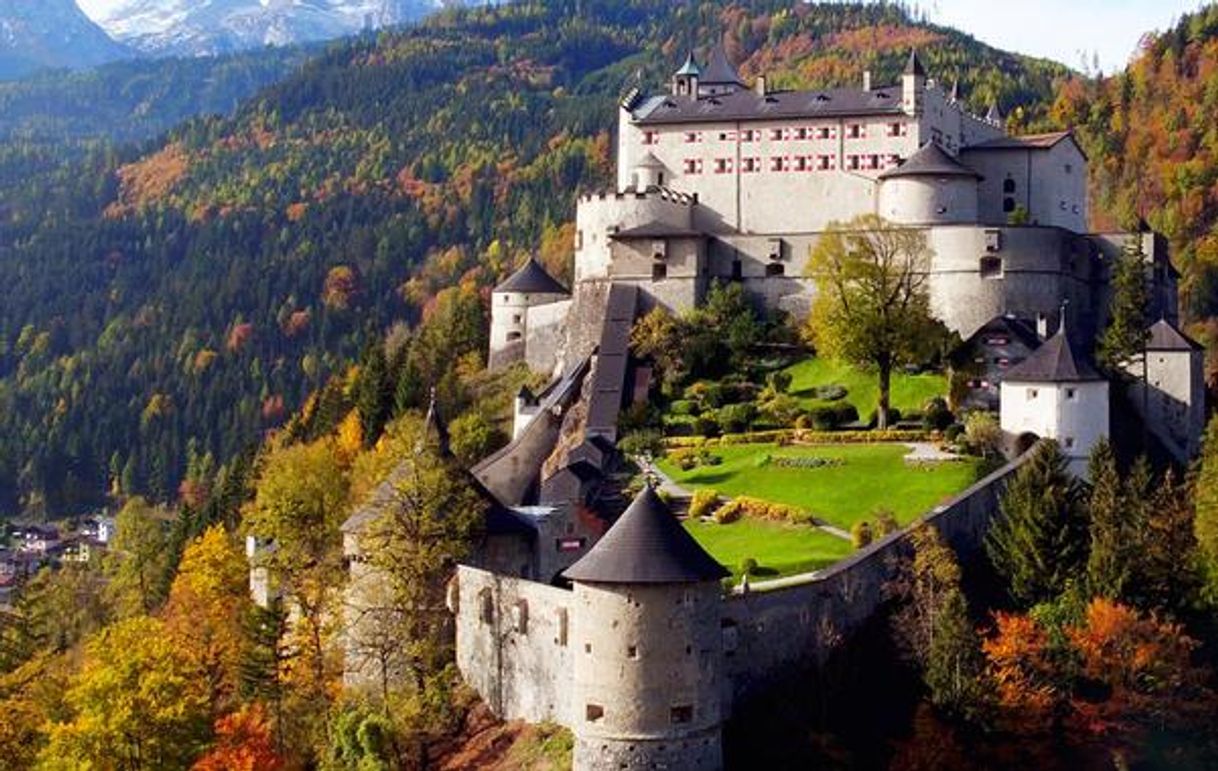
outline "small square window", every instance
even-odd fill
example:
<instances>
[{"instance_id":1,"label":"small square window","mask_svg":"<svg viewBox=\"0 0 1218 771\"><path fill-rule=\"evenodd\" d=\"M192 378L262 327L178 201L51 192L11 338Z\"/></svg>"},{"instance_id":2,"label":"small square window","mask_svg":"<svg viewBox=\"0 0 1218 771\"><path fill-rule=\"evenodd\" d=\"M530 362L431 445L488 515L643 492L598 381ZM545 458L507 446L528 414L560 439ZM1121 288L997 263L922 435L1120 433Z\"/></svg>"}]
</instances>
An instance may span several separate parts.
<instances>
[{"instance_id":1,"label":"small square window","mask_svg":"<svg viewBox=\"0 0 1218 771\"><path fill-rule=\"evenodd\" d=\"M1073 388L1067 388L1066 391L1066 399L1072 400L1076 398L1076 390Z\"/></svg>"},{"instance_id":2,"label":"small square window","mask_svg":"<svg viewBox=\"0 0 1218 771\"><path fill-rule=\"evenodd\" d=\"M590 643L585 643L584 650L585 648L585 653L589 655L592 653L592 644Z\"/></svg>"},{"instance_id":3,"label":"small square window","mask_svg":"<svg viewBox=\"0 0 1218 771\"><path fill-rule=\"evenodd\" d=\"M1074 448L1075 441L1073 437L1066 437L1063 443L1065 448L1070 449Z\"/></svg>"},{"instance_id":4,"label":"small square window","mask_svg":"<svg viewBox=\"0 0 1218 771\"><path fill-rule=\"evenodd\" d=\"M1028 389L1026 393L1028 400L1034 400L1038 398L1039 393L1037 389Z\"/></svg>"},{"instance_id":5,"label":"small square window","mask_svg":"<svg viewBox=\"0 0 1218 771\"><path fill-rule=\"evenodd\" d=\"M779 128L775 128L770 130L770 139L775 141L779 141L783 139L783 130Z\"/></svg>"},{"instance_id":6,"label":"small square window","mask_svg":"<svg viewBox=\"0 0 1218 771\"><path fill-rule=\"evenodd\" d=\"M667 265L662 263L652 265L652 281L659 281L667 278Z\"/></svg>"},{"instance_id":7,"label":"small square window","mask_svg":"<svg viewBox=\"0 0 1218 771\"><path fill-rule=\"evenodd\" d=\"M586 715L586 722L594 723L600 721L604 716L604 710L603 706L595 704L586 704L585 717Z\"/></svg>"},{"instance_id":8,"label":"small square window","mask_svg":"<svg viewBox=\"0 0 1218 771\"><path fill-rule=\"evenodd\" d=\"M632 645L627 647L627 658L634 660L638 659L638 649L636 645Z\"/></svg>"},{"instance_id":9,"label":"small square window","mask_svg":"<svg viewBox=\"0 0 1218 771\"><path fill-rule=\"evenodd\" d=\"M680 705L671 708L671 720L672 724L686 724L692 722L693 718L693 709L692 705Z\"/></svg>"}]
</instances>

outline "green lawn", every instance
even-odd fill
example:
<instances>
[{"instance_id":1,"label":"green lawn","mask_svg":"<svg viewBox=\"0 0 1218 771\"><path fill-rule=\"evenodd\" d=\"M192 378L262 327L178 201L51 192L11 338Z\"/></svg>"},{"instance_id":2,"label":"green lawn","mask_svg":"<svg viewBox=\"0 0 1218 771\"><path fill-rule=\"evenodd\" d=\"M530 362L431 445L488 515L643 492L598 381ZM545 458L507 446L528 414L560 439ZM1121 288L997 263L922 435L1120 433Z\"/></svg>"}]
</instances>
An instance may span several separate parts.
<instances>
[{"instance_id":1,"label":"green lawn","mask_svg":"<svg viewBox=\"0 0 1218 771\"><path fill-rule=\"evenodd\" d=\"M722 464L683 471L666 459L659 461L660 468L686 489L711 488L728 497L744 495L796 506L846 530L856 521L867 519L878 509L889 509L903 525L967 487L977 479L977 464L971 460L922 466L908 466L902 458L909 452L907 446L895 444L794 446L758 445L713 446L709 451L723 459ZM809 469L783 468L759 463L766 455L781 457L815 456L841 459L845 464Z\"/></svg>"},{"instance_id":2,"label":"green lawn","mask_svg":"<svg viewBox=\"0 0 1218 771\"><path fill-rule=\"evenodd\" d=\"M750 557L757 561L759 568L752 578L759 580L813 571L834 563L851 553L853 548L850 542L825 533L807 525L793 525L746 519L723 525L686 520L685 527L712 556L732 572L735 580L739 580L741 562Z\"/></svg>"},{"instance_id":3,"label":"green lawn","mask_svg":"<svg viewBox=\"0 0 1218 771\"><path fill-rule=\"evenodd\" d=\"M819 386L840 385L848 390L845 400L856 407L861 419L865 421L878 402L878 377L876 373L859 369L847 364L823 358L806 358L785 369L792 377L790 393L800 399L808 408L832 403L817 401L812 394L812 389ZM946 376L935 374L921 374L917 375L893 374L890 405L905 413L922 410L926 400L936 396L946 396L949 391Z\"/></svg>"}]
</instances>

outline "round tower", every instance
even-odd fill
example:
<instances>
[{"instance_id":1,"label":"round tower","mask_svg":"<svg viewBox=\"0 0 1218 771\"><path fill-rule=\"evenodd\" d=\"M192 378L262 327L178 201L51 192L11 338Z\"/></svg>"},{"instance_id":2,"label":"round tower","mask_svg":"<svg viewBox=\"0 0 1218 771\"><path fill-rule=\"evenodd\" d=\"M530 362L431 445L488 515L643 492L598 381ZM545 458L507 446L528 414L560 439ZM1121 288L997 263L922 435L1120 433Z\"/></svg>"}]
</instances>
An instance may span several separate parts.
<instances>
[{"instance_id":1,"label":"round tower","mask_svg":"<svg viewBox=\"0 0 1218 771\"><path fill-rule=\"evenodd\" d=\"M723 658L721 629L721 580L729 574L697 544L650 487L645 488L598 544L565 573L574 588L574 691L570 721L576 738L574 771L609 769L668 769L672 771L717 771L723 767L721 738Z\"/></svg>"},{"instance_id":2,"label":"round tower","mask_svg":"<svg viewBox=\"0 0 1218 771\"><path fill-rule=\"evenodd\" d=\"M531 258L505 281L494 289L492 294L489 365L493 370L524 359L529 308L557 302L569 298L569 292L534 259Z\"/></svg>"},{"instance_id":3,"label":"round tower","mask_svg":"<svg viewBox=\"0 0 1218 771\"><path fill-rule=\"evenodd\" d=\"M978 186L981 176L974 170L965 166L934 143L928 143L899 166L879 175L878 215L894 223L917 225L932 224L965 224L978 222Z\"/></svg>"}]
</instances>

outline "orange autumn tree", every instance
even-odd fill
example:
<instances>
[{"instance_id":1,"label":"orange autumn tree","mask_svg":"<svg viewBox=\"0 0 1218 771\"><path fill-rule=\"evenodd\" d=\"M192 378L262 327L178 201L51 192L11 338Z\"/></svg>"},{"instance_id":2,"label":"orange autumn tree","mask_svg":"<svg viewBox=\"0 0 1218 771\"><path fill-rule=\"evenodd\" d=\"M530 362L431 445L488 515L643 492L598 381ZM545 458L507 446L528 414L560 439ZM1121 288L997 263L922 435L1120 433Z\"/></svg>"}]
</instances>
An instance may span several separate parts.
<instances>
[{"instance_id":1,"label":"orange autumn tree","mask_svg":"<svg viewBox=\"0 0 1218 771\"><path fill-rule=\"evenodd\" d=\"M1080 733L1128 736L1144 725L1183 727L1204 716L1214 703L1214 694L1204 685L1209 675L1191 660L1197 643L1185 634L1180 626L1107 599L1097 597L1088 603L1076 622L1057 623L1061 608L1042 606L1028 615L1000 613L995 616L995 633L982 645L1002 713L1012 730L1023 733L1040 731L1064 721Z\"/></svg>"},{"instance_id":2,"label":"orange autumn tree","mask_svg":"<svg viewBox=\"0 0 1218 771\"><path fill-rule=\"evenodd\" d=\"M283 759L275 752L270 723L261 705L254 704L219 719L215 725L216 739L214 746L192 766L192 771L279 771L284 765Z\"/></svg>"},{"instance_id":3,"label":"orange autumn tree","mask_svg":"<svg viewBox=\"0 0 1218 771\"><path fill-rule=\"evenodd\" d=\"M250 609L247 562L237 545L220 525L209 529L186 547L164 613L165 627L184 657L191 663L206 686L210 702L215 710L222 712L236 695L243 647L242 622Z\"/></svg>"}]
</instances>

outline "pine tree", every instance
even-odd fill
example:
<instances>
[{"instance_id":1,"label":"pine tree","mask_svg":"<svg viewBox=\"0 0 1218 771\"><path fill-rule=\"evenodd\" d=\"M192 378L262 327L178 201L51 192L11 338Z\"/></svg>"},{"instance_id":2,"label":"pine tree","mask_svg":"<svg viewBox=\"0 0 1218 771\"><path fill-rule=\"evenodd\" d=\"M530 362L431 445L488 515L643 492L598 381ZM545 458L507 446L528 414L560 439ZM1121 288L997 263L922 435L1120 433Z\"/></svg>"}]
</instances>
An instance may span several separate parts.
<instances>
[{"instance_id":1,"label":"pine tree","mask_svg":"<svg viewBox=\"0 0 1218 771\"><path fill-rule=\"evenodd\" d=\"M1130 235L1120 257L1114 263L1110 279L1112 297L1109 307L1109 322L1099 341L1097 358L1102 366L1111 374L1124 374L1123 364L1141 359L1148 339L1149 294L1146 275L1146 259L1139 236Z\"/></svg>"},{"instance_id":2,"label":"pine tree","mask_svg":"<svg viewBox=\"0 0 1218 771\"><path fill-rule=\"evenodd\" d=\"M365 446L372 446L378 440L389 417L393 393L390 387L388 367L383 347L378 341L369 346L363 358L355 388L355 398L364 440Z\"/></svg>"},{"instance_id":3,"label":"pine tree","mask_svg":"<svg viewBox=\"0 0 1218 771\"><path fill-rule=\"evenodd\" d=\"M1053 598L1065 589L1069 580L1080 574L1087 561L1088 534L1087 519L1080 483L1067 469L1067 462L1055 441L1045 441L1035 450L1033 456L1012 478L1001 500L1001 515L994 523L986 539L986 548L992 563L1000 575L1007 580L1010 596L1025 607Z\"/></svg>"},{"instance_id":4,"label":"pine tree","mask_svg":"<svg viewBox=\"0 0 1218 771\"><path fill-rule=\"evenodd\" d=\"M923 676L933 705L956 716L974 720L980 717L987 701L987 689L984 675L985 663L980 637L969 615L966 598L958 586L950 589L944 597L934 625L934 632Z\"/></svg>"},{"instance_id":5,"label":"pine tree","mask_svg":"<svg viewBox=\"0 0 1218 771\"><path fill-rule=\"evenodd\" d=\"M1192 606L1198 596L1202 583L1202 575L1198 563L1198 542L1194 530L1194 510L1188 485L1177 482L1170 471L1155 488L1146 506L1148 513L1145 546L1139 558L1139 575L1136 588L1140 605L1148 609L1163 609L1177 613Z\"/></svg>"},{"instance_id":6,"label":"pine tree","mask_svg":"<svg viewBox=\"0 0 1218 771\"><path fill-rule=\"evenodd\" d=\"M1127 523L1126 499L1115 455L1110 444L1105 439L1095 447L1090 458L1089 473L1092 487L1089 501L1090 525L1090 548L1087 565L1088 590L1093 594L1115 600L1122 598L1131 574L1131 559L1134 545L1131 541L1133 530Z\"/></svg>"}]
</instances>

